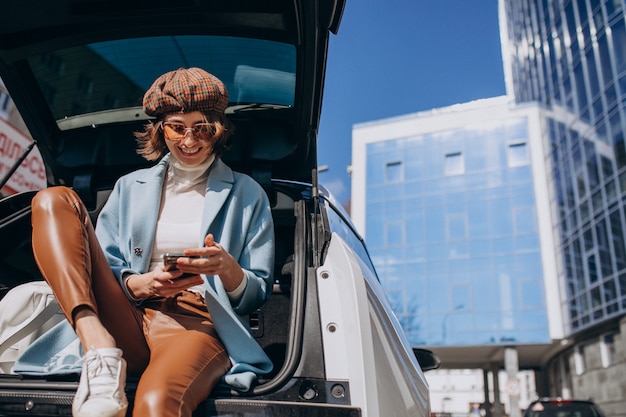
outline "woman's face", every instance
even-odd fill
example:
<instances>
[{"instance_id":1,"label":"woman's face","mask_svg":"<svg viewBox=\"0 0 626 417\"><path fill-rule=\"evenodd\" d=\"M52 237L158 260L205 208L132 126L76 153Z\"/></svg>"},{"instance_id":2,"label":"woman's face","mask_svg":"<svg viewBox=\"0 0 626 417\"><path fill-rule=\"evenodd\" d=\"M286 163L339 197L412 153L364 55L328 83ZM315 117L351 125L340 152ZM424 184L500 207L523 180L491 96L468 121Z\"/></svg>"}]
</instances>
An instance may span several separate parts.
<instances>
[{"instance_id":1,"label":"woman's face","mask_svg":"<svg viewBox=\"0 0 626 417\"><path fill-rule=\"evenodd\" d=\"M207 123L206 117L202 112L196 111L195 112L170 114L164 117L163 127L166 145L171 153L171 155L184 165L191 167L199 165L206 161L208 157L212 155L213 151L213 144L214 140L212 136L200 135L202 137L198 137L188 128L201 127ZM176 130L180 131L183 126L187 128L184 132L184 136L178 140L172 140L168 139L168 132L170 137L175 137Z\"/></svg>"}]
</instances>

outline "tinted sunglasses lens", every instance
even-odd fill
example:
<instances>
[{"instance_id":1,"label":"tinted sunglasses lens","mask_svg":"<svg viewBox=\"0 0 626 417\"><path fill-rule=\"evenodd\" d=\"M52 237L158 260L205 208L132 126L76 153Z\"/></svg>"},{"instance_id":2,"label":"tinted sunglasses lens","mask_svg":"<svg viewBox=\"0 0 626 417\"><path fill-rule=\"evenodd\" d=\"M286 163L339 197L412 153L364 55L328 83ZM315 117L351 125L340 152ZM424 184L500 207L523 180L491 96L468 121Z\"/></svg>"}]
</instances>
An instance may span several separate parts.
<instances>
[{"instance_id":1,"label":"tinted sunglasses lens","mask_svg":"<svg viewBox=\"0 0 626 417\"><path fill-rule=\"evenodd\" d=\"M215 133L215 129L213 125L211 124L202 124L194 126L193 132L195 136L202 139L209 139L213 137Z\"/></svg>"},{"instance_id":2,"label":"tinted sunglasses lens","mask_svg":"<svg viewBox=\"0 0 626 417\"><path fill-rule=\"evenodd\" d=\"M167 123L163 125L163 131L166 139L177 140L183 138L185 134L185 129L184 125Z\"/></svg>"}]
</instances>

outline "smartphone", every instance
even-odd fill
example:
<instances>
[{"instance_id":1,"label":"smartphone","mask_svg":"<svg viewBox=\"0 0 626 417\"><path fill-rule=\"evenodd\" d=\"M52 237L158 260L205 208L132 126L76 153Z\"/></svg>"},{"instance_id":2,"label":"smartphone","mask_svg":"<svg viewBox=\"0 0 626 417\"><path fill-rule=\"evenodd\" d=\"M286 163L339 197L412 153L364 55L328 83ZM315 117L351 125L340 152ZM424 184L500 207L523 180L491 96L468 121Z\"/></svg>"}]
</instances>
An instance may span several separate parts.
<instances>
[{"instance_id":1,"label":"smartphone","mask_svg":"<svg viewBox=\"0 0 626 417\"><path fill-rule=\"evenodd\" d=\"M181 253L166 253L162 256L164 265L164 270L167 271L177 270L177 265L176 261L179 257L198 258L200 256L186 256ZM197 275L195 274L185 273L179 278L185 278L190 276Z\"/></svg>"}]
</instances>

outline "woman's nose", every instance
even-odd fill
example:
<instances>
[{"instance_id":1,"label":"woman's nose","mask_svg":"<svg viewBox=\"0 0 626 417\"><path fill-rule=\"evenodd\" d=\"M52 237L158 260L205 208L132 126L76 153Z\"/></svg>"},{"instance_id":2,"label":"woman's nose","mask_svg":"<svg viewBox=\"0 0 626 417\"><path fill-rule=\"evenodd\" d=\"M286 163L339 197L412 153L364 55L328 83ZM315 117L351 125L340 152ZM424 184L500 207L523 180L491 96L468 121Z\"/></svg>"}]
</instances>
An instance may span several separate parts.
<instances>
[{"instance_id":1,"label":"woman's nose","mask_svg":"<svg viewBox=\"0 0 626 417\"><path fill-rule=\"evenodd\" d=\"M193 146L197 142L197 138L194 134L192 129L186 129L183 137L181 140L182 144L186 145L187 146Z\"/></svg>"}]
</instances>

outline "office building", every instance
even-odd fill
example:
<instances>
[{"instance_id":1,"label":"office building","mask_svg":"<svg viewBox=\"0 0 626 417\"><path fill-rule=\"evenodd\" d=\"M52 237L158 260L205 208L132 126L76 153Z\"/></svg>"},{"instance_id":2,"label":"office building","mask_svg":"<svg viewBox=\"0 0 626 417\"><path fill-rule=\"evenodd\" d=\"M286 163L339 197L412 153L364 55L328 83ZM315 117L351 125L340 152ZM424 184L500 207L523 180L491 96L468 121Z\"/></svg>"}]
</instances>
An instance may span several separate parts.
<instances>
[{"instance_id":1,"label":"office building","mask_svg":"<svg viewBox=\"0 0 626 417\"><path fill-rule=\"evenodd\" d=\"M353 129L352 182L352 218L365 237L372 257L391 302L413 345L430 347L440 356L445 368L484 369L486 385L466 404L453 404L458 395L432 392L433 403L438 406L446 398L451 399L446 408L459 412L472 402L501 402L499 391L516 393L520 383L519 370L539 367L544 356L557 347L563 331L555 257L544 150L545 114L536 104L515 105L509 97L497 97L429 111L355 125ZM498 376L500 368L508 369L501 381ZM523 407L534 393L526 391Z\"/></svg>"},{"instance_id":2,"label":"office building","mask_svg":"<svg viewBox=\"0 0 626 417\"><path fill-rule=\"evenodd\" d=\"M623 319L626 309L626 260L624 199L626 195L626 152L624 140L626 121L626 6L622 0L500 0L500 16L503 57L508 94L519 103L537 102L548 112L547 146L546 161L549 166L549 188L551 209L556 215L552 231L555 237L561 309L564 320L564 349L551 357L548 367L549 395L594 398L610 416L626 414L626 391L618 388L626 383L625 345L626 323Z\"/></svg>"}]
</instances>

